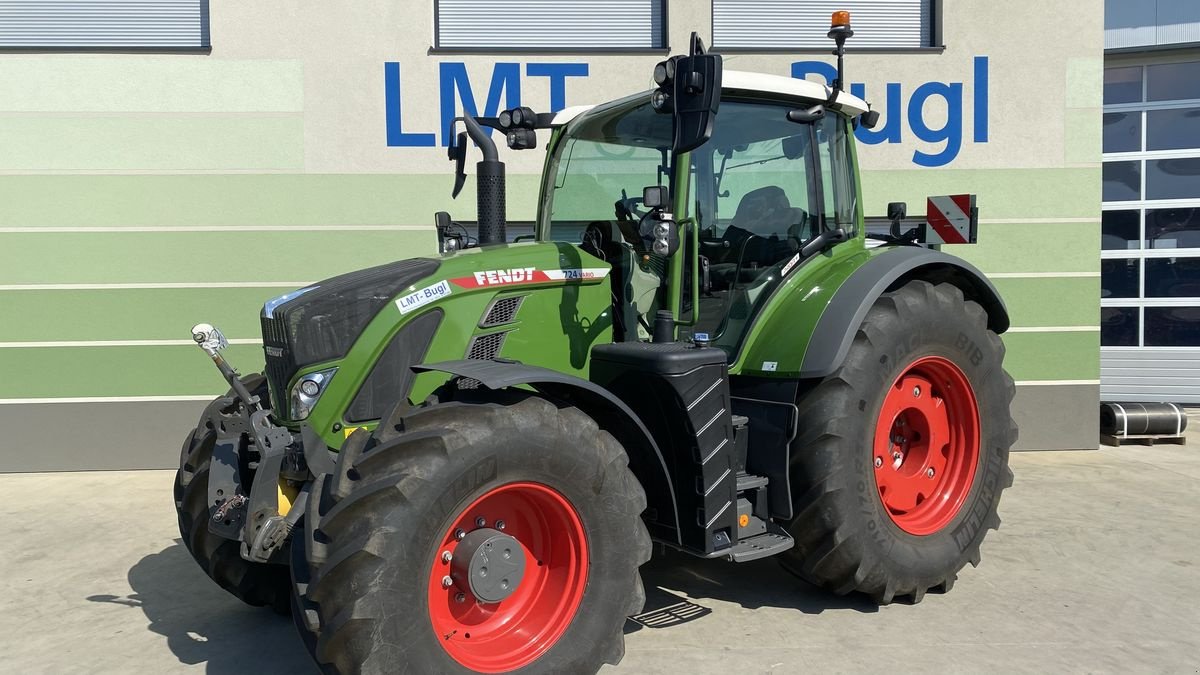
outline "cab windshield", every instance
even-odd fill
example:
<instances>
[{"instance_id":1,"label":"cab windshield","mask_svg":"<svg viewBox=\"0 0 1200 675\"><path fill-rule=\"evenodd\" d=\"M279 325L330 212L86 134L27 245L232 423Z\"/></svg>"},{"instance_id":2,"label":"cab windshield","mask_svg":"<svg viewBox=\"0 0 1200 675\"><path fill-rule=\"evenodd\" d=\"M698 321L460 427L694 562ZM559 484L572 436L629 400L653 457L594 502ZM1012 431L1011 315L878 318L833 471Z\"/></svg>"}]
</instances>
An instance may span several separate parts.
<instances>
[{"instance_id":1,"label":"cab windshield","mask_svg":"<svg viewBox=\"0 0 1200 675\"><path fill-rule=\"evenodd\" d=\"M560 145L552 161L550 174L555 181L545 192L547 201L543 215L549 222L548 235L551 240L580 243L588 224L628 219L632 214L622 210L625 206L636 212L644 186L668 185L669 149L672 135L671 116L654 113L648 102L634 107L616 102L606 110L594 111L571 127L571 136Z\"/></svg>"}]
</instances>

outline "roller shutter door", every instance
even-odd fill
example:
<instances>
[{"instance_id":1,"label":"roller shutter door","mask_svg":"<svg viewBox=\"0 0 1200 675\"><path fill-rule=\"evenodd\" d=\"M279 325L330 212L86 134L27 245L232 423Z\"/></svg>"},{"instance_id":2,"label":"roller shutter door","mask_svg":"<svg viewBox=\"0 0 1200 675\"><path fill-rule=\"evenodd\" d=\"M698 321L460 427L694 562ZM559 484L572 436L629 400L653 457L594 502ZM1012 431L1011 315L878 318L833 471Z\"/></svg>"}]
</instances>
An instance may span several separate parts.
<instances>
[{"instance_id":1,"label":"roller shutter door","mask_svg":"<svg viewBox=\"0 0 1200 675\"><path fill-rule=\"evenodd\" d=\"M852 27L856 33L849 44L855 48L917 48L931 46L932 0L819 0L802 2L795 0L713 0L713 45L719 49L751 49L828 48L832 43L827 37L832 12L840 10L850 10Z\"/></svg>"},{"instance_id":2,"label":"roller shutter door","mask_svg":"<svg viewBox=\"0 0 1200 675\"><path fill-rule=\"evenodd\" d=\"M208 16L208 0L0 0L0 48L31 48L67 49L72 48L165 49L205 48L209 46Z\"/></svg>"},{"instance_id":3,"label":"roller shutter door","mask_svg":"<svg viewBox=\"0 0 1200 675\"><path fill-rule=\"evenodd\" d=\"M450 49L650 49L665 47L663 0L436 0L436 47Z\"/></svg>"}]
</instances>

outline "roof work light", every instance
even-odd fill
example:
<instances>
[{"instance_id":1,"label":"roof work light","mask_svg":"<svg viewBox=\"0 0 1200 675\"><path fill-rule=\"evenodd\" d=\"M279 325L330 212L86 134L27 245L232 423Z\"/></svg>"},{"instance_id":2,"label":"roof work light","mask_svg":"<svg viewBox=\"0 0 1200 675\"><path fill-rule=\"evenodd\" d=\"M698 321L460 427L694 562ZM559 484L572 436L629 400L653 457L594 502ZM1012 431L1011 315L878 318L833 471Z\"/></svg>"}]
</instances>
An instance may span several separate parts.
<instances>
[{"instance_id":1,"label":"roof work light","mask_svg":"<svg viewBox=\"0 0 1200 675\"><path fill-rule=\"evenodd\" d=\"M844 90L845 83L843 66L844 46L847 39L853 36L854 32L850 25L850 13L846 11L834 11L831 18L831 27L827 36L835 41L836 47L833 53L837 58L837 80L832 84L836 95L836 90Z\"/></svg>"}]
</instances>

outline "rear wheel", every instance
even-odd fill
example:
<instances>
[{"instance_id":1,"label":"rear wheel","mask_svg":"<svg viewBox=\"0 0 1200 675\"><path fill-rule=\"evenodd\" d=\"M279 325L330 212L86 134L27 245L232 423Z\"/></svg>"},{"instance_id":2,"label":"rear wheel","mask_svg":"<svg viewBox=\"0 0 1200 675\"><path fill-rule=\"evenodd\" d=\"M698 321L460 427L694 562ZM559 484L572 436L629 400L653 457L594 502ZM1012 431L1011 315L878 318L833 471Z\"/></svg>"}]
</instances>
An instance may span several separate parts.
<instances>
[{"instance_id":1,"label":"rear wheel","mask_svg":"<svg viewBox=\"0 0 1200 675\"><path fill-rule=\"evenodd\" d=\"M785 567L816 584L839 593L862 592L885 604L900 596L919 602L928 590L948 591L962 566L980 562L980 545L988 530L1000 526L997 508L1002 490L1012 484L1007 455L1017 436L1009 408L1016 387L1001 365L1005 348L997 335L988 330L986 312L951 285L915 281L882 296L869 311L842 366L800 397L799 452L793 456L791 471L796 516L788 528L797 544L780 559Z\"/></svg>"},{"instance_id":2,"label":"rear wheel","mask_svg":"<svg viewBox=\"0 0 1200 675\"><path fill-rule=\"evenodd\" d=\"M591 672L622 659L624 618L640 610L645 599L637 568L651 556L650 540L639 515L647 502L620 445L583 412L525 392L480 392L491 400L455 401L399 411L371 435L357 430L341 450L335 474L318 477L306 517L311 523L305 545L309 574L298 606L302 632L316 627L315 657L327 673L438 672Z\"/></svg>"},{"instance_id":3,"label":"rear wheel","mask_svg":"<svg viewBox=\"0 0 1200 675\"><path fill-rule=\"evenodd\" d=\"M250 562L240 556L240 542L223 538L210 532L208 527L209 515L208 485L209 469L217 435L210 422L210 413L223 406L229 406L234 395L233 391L210 403L198 425L184 440L174 486L174 491L179 529L183 543L204 572L221 587L245 603L255 606L268 606L281 614L289 611L288 571L285 566ZM248 389L261 396L265 395L266 385L261 375L252 375L242 378Z\"/></svg>"}]
</instances>

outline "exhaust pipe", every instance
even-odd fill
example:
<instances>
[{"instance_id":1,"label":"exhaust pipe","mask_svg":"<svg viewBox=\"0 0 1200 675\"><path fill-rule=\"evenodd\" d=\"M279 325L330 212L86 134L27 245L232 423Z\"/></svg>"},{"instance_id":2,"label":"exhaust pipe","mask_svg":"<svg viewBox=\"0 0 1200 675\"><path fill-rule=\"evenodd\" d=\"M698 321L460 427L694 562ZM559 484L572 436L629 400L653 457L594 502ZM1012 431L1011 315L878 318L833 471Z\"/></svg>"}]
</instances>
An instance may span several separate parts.
<instances>
[{"instance_id":1,"label":"exhaust pipe","mask_svg":"<svg viewBox=\"0 0 1200 675\"><path fill-rule=\"evenodd\" d=\"M478 240L481 246L506 242L506 184L504 163L498 159L496 145L485 131L471 115L464 115L463 120L468 136L480 147L484 158L476 164Z\"/></svg>"}]
</instances>

